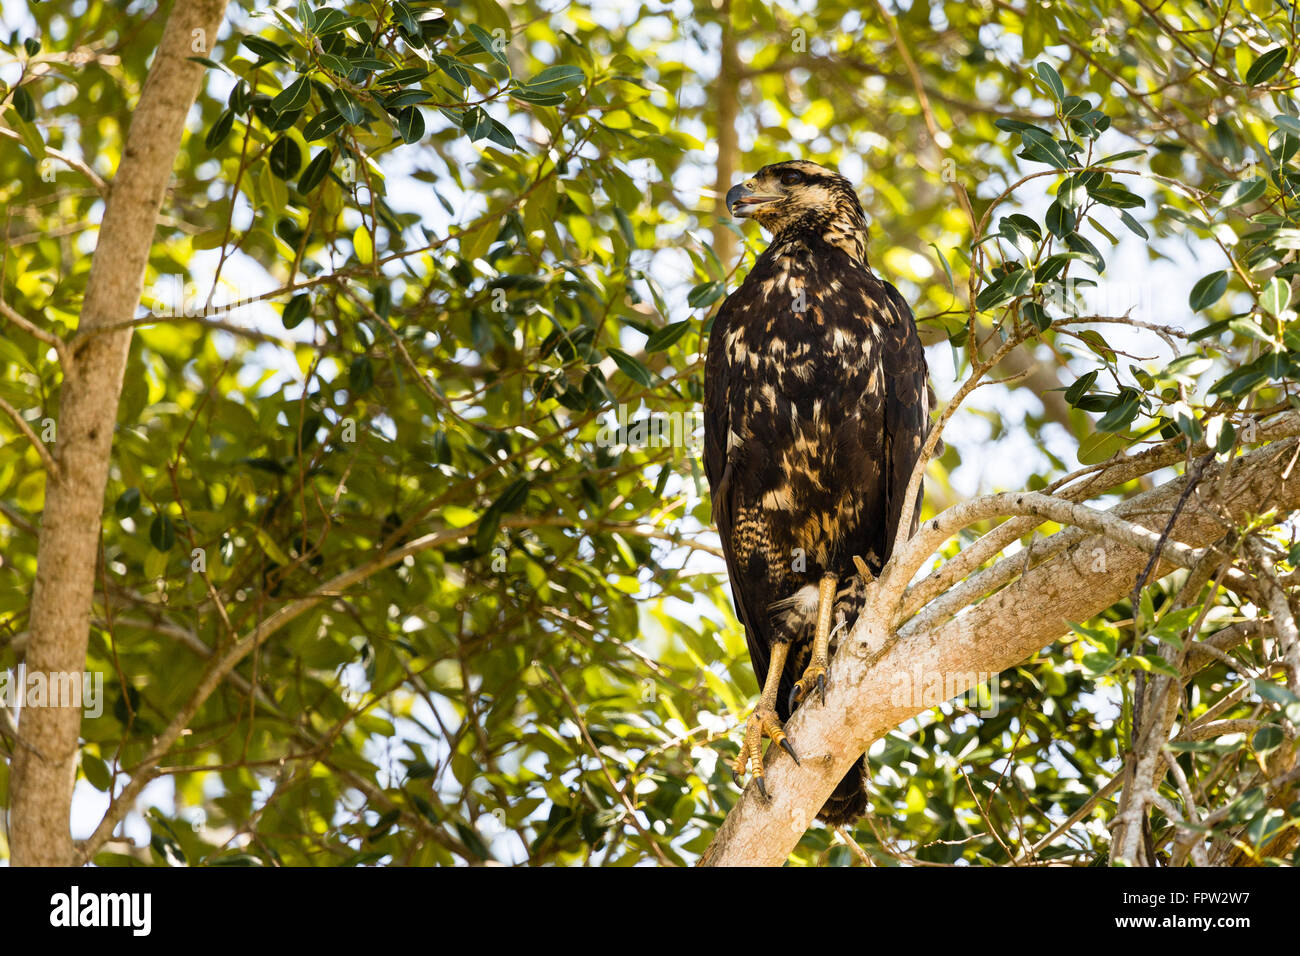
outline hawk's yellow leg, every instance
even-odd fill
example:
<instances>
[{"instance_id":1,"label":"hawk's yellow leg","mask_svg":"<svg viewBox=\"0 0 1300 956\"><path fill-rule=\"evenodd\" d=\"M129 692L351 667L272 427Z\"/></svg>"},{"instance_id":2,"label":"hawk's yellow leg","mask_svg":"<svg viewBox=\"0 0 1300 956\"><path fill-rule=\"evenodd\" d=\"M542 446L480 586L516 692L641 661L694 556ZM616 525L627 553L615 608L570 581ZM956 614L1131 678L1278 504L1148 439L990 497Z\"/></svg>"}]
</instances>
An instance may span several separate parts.
<instances>
[{"instance_id":1,"label":"hawk's yellow leg","mask_svg":"<svg viewBox=\"0 0 1300 956\"><path fill-rule=\"evenodd\" d=\"M784 733L775 708L780 682L789 648L787 643L775 643L771 646L769 665L763 690L758 703L748 719L742 746L733 767L733 775L738 786L741 786L740 774L751 768L758 787L764 798L768 796L764 783L762 738L765 734L789 754L798 765L799 761L793 746Z\"/></svg>"},{"instance_id":2,"label":"hawk's yellow leg","mask_svg":"<svg viewBox=\"0 0 1300 956\"><path fill-rule=\"evenodd\" d=\"M838 584L838 575L828 572L823 574L819 583L818 608L812 653L804 673L794 685L790 695L791 709L808 697L815 686L818 691L820 698L824 704L829 656L829 645L832 632L832 619Z\"/></svg>"}]
</instances>

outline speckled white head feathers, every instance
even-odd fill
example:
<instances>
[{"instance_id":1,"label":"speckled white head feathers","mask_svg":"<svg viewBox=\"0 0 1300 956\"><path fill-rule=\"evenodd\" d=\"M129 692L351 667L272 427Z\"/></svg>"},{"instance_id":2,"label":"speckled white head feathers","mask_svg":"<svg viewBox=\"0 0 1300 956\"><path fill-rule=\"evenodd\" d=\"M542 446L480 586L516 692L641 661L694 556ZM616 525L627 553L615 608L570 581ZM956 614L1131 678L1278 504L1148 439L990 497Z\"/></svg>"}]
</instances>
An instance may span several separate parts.
<instances>
[{"instance_id":1,"label":"speckled white head feathers","mask_svg":"<svg viewBox=\"0 0 1300 956\"><path fill-rule=\"evenodd\" d=\"M728 209L735 218L752 218L773 236L774 243L784 238L817 234L833 245L841 247L857 260L865 262L866 222L860 201L851 183L837 172L812 162L797 160L765 166L750 178L729 190L726 199Z\"/></svg>"}]
</instances>

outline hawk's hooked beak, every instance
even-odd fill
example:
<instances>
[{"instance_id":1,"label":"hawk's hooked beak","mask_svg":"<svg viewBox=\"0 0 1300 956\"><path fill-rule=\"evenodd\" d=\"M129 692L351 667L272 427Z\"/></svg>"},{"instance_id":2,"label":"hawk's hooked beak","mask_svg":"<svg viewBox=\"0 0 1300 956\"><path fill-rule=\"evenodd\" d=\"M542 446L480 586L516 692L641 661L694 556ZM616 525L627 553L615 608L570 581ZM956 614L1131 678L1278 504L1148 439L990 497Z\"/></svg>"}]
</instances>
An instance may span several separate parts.
<instances>
[{"instance_id":1,"label":"hawk's hooked beak","mask_svg":"<svg viewBox=\"0 0 1300 956\"><path fill-rule=\"evenodd\" d=\"M742 183L731 188L726 195L725 199L728 210L734 218L747 218L751 216L753 207L778 200L784 197L771 195L755 194L747 185Z\"/></svg>"}]
</instances>

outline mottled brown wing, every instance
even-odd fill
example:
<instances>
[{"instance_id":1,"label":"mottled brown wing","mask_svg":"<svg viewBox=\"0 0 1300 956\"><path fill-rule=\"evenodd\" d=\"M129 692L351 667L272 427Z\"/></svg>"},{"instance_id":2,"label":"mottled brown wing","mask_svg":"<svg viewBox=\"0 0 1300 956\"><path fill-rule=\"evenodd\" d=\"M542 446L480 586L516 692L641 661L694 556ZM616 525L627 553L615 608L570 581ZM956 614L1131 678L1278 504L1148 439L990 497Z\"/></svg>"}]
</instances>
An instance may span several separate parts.
<instances>
[{"instance_id":1,"label":"mottled brown wing","mask_svg":"<svg viewBox=\"0 0 1300 956\"><path fill-rule=\"evenodd\" d=\"M719 309L711 329L705 367L704 426L704 465L711 492L713 518L724 555L736 613L744 629L748 649L760 687L766 677L769 658L768 642L758 626L767 621L765 609L755 603L740 571L735 548L735 534L739 487L727 449L735 390L741 385L727 351L726 338L735 309L735 300L729 298Z\"/></svg>"},{"instance_id":2,"label":"mottled brown wing","mask_svg":"<svg viewBox=\"0 0 1300 956\"><path fill-rule=\"evenodd\" d=\"M886 303L892 314L885 350L886 394L885 420L886 434L886 455L885 468L888 547L892 547L900 519L907 485L929 430L929 402L928 377L924 349L916 330L911 310L896 288L888 282L882 282L887 292ZM919 522L923 489L919 487L908 536L914 534Z\"/></svg>"}]
</instances>

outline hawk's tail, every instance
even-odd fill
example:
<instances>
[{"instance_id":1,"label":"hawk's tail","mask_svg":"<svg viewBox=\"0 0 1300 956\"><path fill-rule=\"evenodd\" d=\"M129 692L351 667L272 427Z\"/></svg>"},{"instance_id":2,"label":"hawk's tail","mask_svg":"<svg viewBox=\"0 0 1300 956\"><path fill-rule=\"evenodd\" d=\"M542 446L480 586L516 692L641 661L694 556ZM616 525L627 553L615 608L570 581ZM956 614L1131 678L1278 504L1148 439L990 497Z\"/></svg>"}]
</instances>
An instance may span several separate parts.
<instances>
[{"instance_id":1,"label":"hawk's tail","mask_svg":"<svg viewBox=\"0 0 1300 956\"><path fill-rule=\"evenodd\" d=\"M817 815L818 819L830 826L851 825L866 813L868 804L865 783L867 776L866 756L863 754L839 783Z\"/></svg>"}]
</instances>

